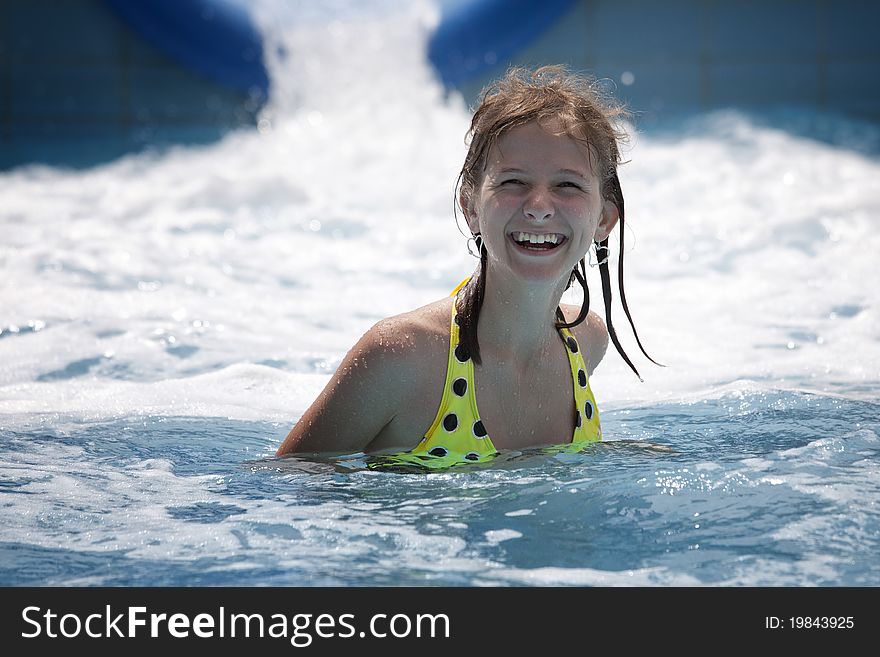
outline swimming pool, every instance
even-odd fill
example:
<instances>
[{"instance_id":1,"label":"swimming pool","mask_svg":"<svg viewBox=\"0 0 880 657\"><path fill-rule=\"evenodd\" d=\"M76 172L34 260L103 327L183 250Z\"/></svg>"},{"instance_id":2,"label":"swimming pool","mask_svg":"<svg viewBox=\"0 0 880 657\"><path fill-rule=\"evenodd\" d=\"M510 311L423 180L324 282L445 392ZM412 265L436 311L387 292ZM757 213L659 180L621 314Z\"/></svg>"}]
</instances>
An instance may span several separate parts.
<instances>
[{"instance_id":1,"label":"swimming pool","mask_svg":"<svg viewBox=\"0 0 880 657\"><path fill-rule=\"evenodd\" d=\"M423 475L369 470L362 454L316 460L273 458L274 450L354 342L375 321L445 296L474 266L452 216L452 189L463 153L468 114L461 99L445 97L418 53L430 18L418 4L397 14L360 15L280 30L288 56L275 62L274 79L284 86L255 133L234 132L217 145L138 155L80 173L37 166L1 174L0 300L0 585L766 585L875 586L880 584L880 384L876 212L880 130L870 123L793 111L759 116L728 111L680 118L636 136L620 178L627 197L627 295L643 340L666 370L639 363L643 384L611 352L592 378L608 442L571 455L507 454L490 466Z\"/></svg>"},{"instance_id":2,"label":"swimming pool","mask_svg":"<svg viewBox=\"0 0 880 657\"><path fill-rule=\"evenodd\" d=\"M878 585L876 557L880 530L876 404L797 393L730 393L717 398L609 412L604 423L617 440L565 455L507 454L492 466L432 474L400 474L366 470L363 457L276 460L268 456L283 428L272 424L189 417L151 417L5 431L2 469L5 515L0 580L7 585L150 586L224 586L737 585ZM819 420L833 424L834 433L818 430Z\"/></svg>"}]
</instances>

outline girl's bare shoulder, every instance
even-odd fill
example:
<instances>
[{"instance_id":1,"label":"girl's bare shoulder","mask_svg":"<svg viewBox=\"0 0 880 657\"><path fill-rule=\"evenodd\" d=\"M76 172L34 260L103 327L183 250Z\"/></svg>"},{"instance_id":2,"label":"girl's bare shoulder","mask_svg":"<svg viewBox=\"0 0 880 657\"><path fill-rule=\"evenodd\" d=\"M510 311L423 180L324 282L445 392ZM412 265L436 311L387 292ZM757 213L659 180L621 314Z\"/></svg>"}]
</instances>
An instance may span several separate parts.
<instances>
[{"instance_id":1,"label":"girl's bare shoulder","mask_svg":"<svg viewBox=\"0 0 880 657\"><path fill-rule=\"evenodd\" d=\"M571 330L578 342L582 346L588 371L591 374L606 353L609 339L605 324L598 314L591 310L584 321L570 330ZM568 323L574 321L580 313L580 306L568 304L559 304Z\"/></svg>"},{"instance_id":2,"label":"girl's bare shoulder","mask_svg":"<svg viewBox=\"0 0 880 657\"><path fill-rule=\"evenodd\" d=\"M350 453L363 449L379 436L387 434L389 426L400 424L402 415L413 423L412 414L417 411L419 423L430 422L430 409L418 407L419 401L424 405L431 394L442 388L448 338L448 317L443 331L443 314L451 311L450 302L441 301L405 313L383 319L372 326L348 352L321 393L296 424L278 450L278 456L293 452L321 452L336 451Z\"/></svg>"},{"instance_id":3,"label":"girl's bare shoulder","mask_svg":"<svg viewBox=\"0 0 880 657\"><path fill-rule=\"evenodd\" d=\"M452 297L439 300L409 311L380 320L370 330L372 343L381 349L385 357L390 358L395 365L403 369L415 368L421 370L425 360L445 362L448 347Z\"/></svg>"}]
</instances>

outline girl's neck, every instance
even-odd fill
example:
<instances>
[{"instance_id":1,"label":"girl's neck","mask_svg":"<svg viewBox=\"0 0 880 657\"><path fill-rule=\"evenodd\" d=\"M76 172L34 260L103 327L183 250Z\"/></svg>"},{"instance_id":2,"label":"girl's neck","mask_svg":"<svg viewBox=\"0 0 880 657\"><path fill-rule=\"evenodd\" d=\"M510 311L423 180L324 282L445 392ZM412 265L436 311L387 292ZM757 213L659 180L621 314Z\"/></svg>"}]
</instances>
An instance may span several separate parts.
<instances>
[{"instance_id":1,"label":"girl's neck","mask_svg":"<svg viewBox=\"0 0 880 657\"><path fill-rule=\"evenodd\" d=\"M567 281L527 282L515 279L509 274L496 275L492 267L487 267L485 292L479 318L478 333L481 355L486 356L494 363L509 362L519 368L526 369L544 360L548 355L557 349L556 343L559 339L555 324L557 320L555 312Z\"/></svg>"}]
</instances>

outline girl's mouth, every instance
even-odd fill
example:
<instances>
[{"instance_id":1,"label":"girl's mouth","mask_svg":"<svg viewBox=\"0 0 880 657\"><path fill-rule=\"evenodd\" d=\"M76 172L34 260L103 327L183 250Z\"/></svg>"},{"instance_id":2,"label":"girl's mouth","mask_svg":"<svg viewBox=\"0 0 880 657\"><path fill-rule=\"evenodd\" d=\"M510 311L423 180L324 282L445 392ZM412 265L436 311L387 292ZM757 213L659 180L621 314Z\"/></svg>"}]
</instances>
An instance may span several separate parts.
<instances>
[{"instance_id":1,"label":"girl's mouth","mask_svg":"<svg viewBox=\"0 0 880 657\"><path fill-rule=\"evenodd\" d=\"M548 253L553 251L563 244L567 238L563 235L556 233L545 233L541 234L516 231L510 234L512 240L519 250L533 254L542 253Z\"/></svg>"}]
</instances>

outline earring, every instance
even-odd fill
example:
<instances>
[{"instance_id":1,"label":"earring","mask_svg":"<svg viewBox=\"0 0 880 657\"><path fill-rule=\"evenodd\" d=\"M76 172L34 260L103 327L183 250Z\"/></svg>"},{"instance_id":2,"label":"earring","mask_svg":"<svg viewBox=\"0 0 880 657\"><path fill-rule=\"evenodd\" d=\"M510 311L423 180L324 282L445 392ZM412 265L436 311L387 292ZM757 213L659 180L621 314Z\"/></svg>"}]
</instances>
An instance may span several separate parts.
<instances>
[{"instance_id":1,"label":"earring","mask_svg":"<svg viewBox=\"0 0 880 657\"><path fill-rule=\"evenodd\" d=\"M480 259L483 249L483 241L480 233L476 233L471 236L467 241L467 248L470 255L476 258ZM471 248L471 244L472 240L477 251L475 254Z\"/></svg>"},{"instance_id":2,"label":"earring","mask_svg":"<svg viewBox=\"0 0 880 657\"><path fill-rule=\"evenodd\" d=\"M590 267L594 267L603 265L607 263L608 259L609 249L607 245L602 245L598 243L594 242L595 251L596 255L596 260L595 264L592 260L592 250L588 251L588 255L589 261L588 263ZM605 251L604 256L600 261L599 256L600 249Z\"/></svg>"}]
</instances>

